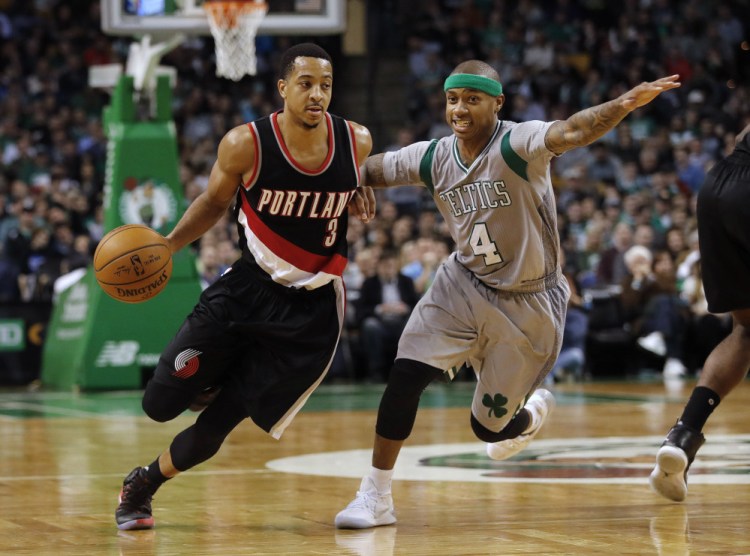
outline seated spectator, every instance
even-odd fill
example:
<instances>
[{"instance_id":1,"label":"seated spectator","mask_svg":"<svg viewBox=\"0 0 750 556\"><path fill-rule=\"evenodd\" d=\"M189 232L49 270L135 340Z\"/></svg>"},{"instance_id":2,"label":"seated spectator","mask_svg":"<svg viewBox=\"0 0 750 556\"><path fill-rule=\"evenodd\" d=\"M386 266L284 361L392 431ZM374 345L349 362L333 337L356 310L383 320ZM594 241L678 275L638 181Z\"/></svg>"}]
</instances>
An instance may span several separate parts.
<instances>
[{"instance_id":1,"label":"seated spectator","mask_svg":"<svg viewBox=\"0 0 750 556\"><path fill-rule=\"evenodd\" d=\"M614 228L611 241L612 245L605 250L602 254L597 269L597 285L601 287L616 285L620 285L626 276L628 271L624 259L624 255L633 244L633 231L631 226L625 222L619 222Z\"/></svg>"},{"instance_id":2,"label":"seated spectator","mask_svg":"<svg viewBox=\"0 0 750 556\"><path fill-rule=\"evenodd\" d=\"M385 198L396 205L399 215L409 215L417 219L422 208L422 195L425 189L424 187L407 185L399 187L389 188L385 191ZM412 144L415 140L414 130L410 127L402 127L397 130L395 141L384 149L386 151L395 151L402 147Z\"/></svg>"},{"instance_id":3,"label":"seated spectator","mask_svg":"<svg viewBox=\"0 0 750 556\"><path fill-rule=\"evenodd\" d=\"M74 237L72 250L62 258L60 265L61 274L66 274L80 268L87 268L92 261L91 240L89 235L81 234Z\"/></svg>"},{"instance_id":4,"label":"seated spectator","mask_svg":"<svg viewBox=\"0 0 750 556\"><path fill-rule=\"evenodd\" d=\"M625 260L629 273L623 281L621 296L622 306L632 334L643 349L665 360L662 372L665 378L685 376L686 368L682 361L684 336L686 329L688 312L677 291L675 265L667 251L659 251L654 256L649 249L641 245L635 245L626 252Z\"/></svg>"},{"instance_id":5,"label":"seated spectator","mask_svg":"<svg viewBox=\"0 0 750 556\"><path fill-rule=\"evenodd\" d=\"M240 252L235 241L228 239L223 239L218 242L216 247L219 260L219 271L221 275L240 259Z\"/></svg>"},{"instance_id":6,"label":"seated spectator","mask_svg":"<svg viewBox=\"0 0 750 556\"><path fill-rule=\"evenodd\" d=\"M61 257L51 248L49 231L42 226L34 230L31 237L30 250L27 257L21 263L21 272L18 279L22 300L27 302L38 301L51 301L54 293L54 282L60 275L60 265Z\"/></svg>"},{"instance_id":7,"label":"seated spectator","mask_svg":"<svg viewBox=\"0 0 750 556\"><path fill-rule=\"evenodd\" d=\"M561 351L553 368L548 377L548 381L560 382L566 380L582 380L584 376L584 370L586 362L585 350L589 319L581 293L579 285L573 274L566 267L564 250L561 251L563 271L568 281L571 293L567 308Z\"/></svg>"},{"instance_id":8,"label":"seated spectator","mask_svg":"<svg viewBox=\"0 0 750 556\"><path fill-rule=\"evenodd\" d=\"M17 201L13 207L15 214L15 218L11 217L4 221L9 224L5 233L4 242L4 251L9 260L16 262L20 267L29 254L31 238L34 230L39 226L35 215L33 201L29 198L22 201Z\"/></svg>"},{"instance_id":9,"label":"seated spectator","mask_svg":"<svg viewBox=\"0 0 750 556\"><path fill-rule=\"evenodd\" d=\"M384 251L377 262L377 274L365 279L362 285L358 308L358 320L360 324L360 339L366 360L367 380L380 382L387 379L387 373L395 356L401 333L418 299L413 280L399 272L398 257L393 251Z\"/></svg>"},{"instance_id":10,"label":"seated spectator","mask_svg":"<svg viewBox=\"0 0 750 556\"><path fill-rule=\"evenodd\" d=\"M348 302L346 307L347 317L347 323L357 323L356 313L359 313L358 307L362 286L366 279L376 275L377 262L380 252L377 248L371 247L360 249L353 258L350 257L344 271L343 278L346 288L346 297Z\"/></svg>"},{"instance_id":11,"label":"seated spectator","mask_svg":"<svg viewBox=\"0 0 750 556\"><path fill-rule=\"evenodd\" d=\"M221 275L222 269L217 248L215 245L208 244L201 246L196 264L197 266L201 288L205 289L214 283Z\"/></svg>"},{"instance_id":12,"label":"seated spectator","mask_svg":"<svg viewBox=\"0 0 750 556\"><path fill-rule=\"evenodd\" d=\"M666 231L665 238L666 247L675 262L675 265L679 268L691 251L686 236L685 232L682 228L672 227Z\"/></svg>"},{"instance_id":13,"label":"seated spectator","mask_svg":"<svg viewBox=\"0 0 750 556\"><path fill-rule=\"evenodd\" d=\"M683 280L680 296L690 307L690 319L687 335L689 348L686 352L686 361L693 370L699 372L708 356L719 343L732 331L732 319L730 313L712 314L708 310L702 278L700 259L693 257L689 275Z\"/></svg>"},{"instance_id":14,"label":"seated spectator","mask_svg":"<svg viewBox=\"0 0 750 556\"><path fill-rule=\"evenodd\" d=\"M591 288L597 286L597 275L602 253L605 249L604 245L606 230L605 222L591 219L585 231L585 239L583 248L578 250L572 264L576 278L582 288Z\"/></svg>"},{"instance_id":15,"label":"seated spectator","mask_svg":"<svg viewBox=\"0 0 750 556\"><path fill-rule=\"evenodd\" d=\"M447 259L452 250L446 243L440 239L421 237L415 241L406 243L401 253L402 263L401 272L413 280L417 295L421 297L431 285L440 264Z\"/></svg>"},{"instance_id":16,"label":"seated spectator","mask_svg":"<svg viewBox=\"0 0 750 556\"><path fill-rule=\"evenodd\" d=\"M620 172L622 162L617 156L611 153L607 144L601 140L591 145L591 151L594 158L588 163L587 174L590 180L599 183L615 183Z\"/></svg>"},{"instance_id":17,"label":"seated spectator","mask_svg":"<svg viewBox=\"0 0 750 556\"><path fill-rule=\"evenodd\" d=\"M0 304L10 303L15 303L20 301L20 295L18 279L20 273L18 264L2 253L2 246L0 246Z\"/></svg>"}]
</instances>

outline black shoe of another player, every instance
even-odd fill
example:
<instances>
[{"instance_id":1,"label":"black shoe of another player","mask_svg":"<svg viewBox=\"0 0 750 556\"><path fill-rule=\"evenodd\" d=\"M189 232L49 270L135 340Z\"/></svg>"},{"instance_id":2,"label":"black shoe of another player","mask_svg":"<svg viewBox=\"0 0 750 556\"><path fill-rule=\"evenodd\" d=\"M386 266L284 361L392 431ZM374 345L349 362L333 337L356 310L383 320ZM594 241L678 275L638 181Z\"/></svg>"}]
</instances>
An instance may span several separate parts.
<instances>
[{"instance_id":1,"label":"black shoe of another player","mask_svg":"<svg viewBox=\"0 0 750 556\"><path fill-rule=\"evenodd\" d=\"M119 505L115 513L116 521L118 529L125 530L150 529L154 527L151 504L154 492L146 477L146 469L142 467L136 467L125 479L119 497Z\"/></svg>"},{"instance_id":2,"label":"black shoe of another player","mask_svg":"<svg viewBox=\"0 0 750 556\"><path fill-rule=\"evenodd\" d=\"M679 502L684 500L687 494L687 478L688 470L693 461L698 450L705 441L704 435L678 422L669 432L665 440L656 455L656 465L650 476L649 481L652 490L671 500Z\"/></svg>"}]
</instances>

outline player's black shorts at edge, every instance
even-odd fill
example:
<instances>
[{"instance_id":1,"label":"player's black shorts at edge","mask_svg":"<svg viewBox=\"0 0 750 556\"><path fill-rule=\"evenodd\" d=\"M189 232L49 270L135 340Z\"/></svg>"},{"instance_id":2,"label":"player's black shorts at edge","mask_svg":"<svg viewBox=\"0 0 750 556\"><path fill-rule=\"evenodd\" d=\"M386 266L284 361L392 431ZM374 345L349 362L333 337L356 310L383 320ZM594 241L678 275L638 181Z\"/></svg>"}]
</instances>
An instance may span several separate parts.
<instances>
[{"instance_id":1,"label":"player's black shorts at edge","mask_svg":"<svg viewBox=\"0 0 750 556\"><path fill-rule=\"evenodd\" d=\"M701 258L701 270L709 311L713 313L721 313L750 307L750 152L737 151L715 164L707 176L698 194L697 207L698 229Z\"/></svg>"},{"instance_id":2,"label":"player's black shorts at edge","mask_svg":"<svg viewBox=\"0 0 750 556\"><path fill-rule=\"evenodd\" d=\"M289 288L275 282L255 263L240 258L232 268L201 294L199 301L175 337L163 352L154 375L154 381L173 387L189 389L197 393L207 387L218 385L240 389L247 413L258 425L268 431L322 375L329 366L339 336L340 324L335 289L332 283L313 290Z\"/></svg>"}]
</instances>

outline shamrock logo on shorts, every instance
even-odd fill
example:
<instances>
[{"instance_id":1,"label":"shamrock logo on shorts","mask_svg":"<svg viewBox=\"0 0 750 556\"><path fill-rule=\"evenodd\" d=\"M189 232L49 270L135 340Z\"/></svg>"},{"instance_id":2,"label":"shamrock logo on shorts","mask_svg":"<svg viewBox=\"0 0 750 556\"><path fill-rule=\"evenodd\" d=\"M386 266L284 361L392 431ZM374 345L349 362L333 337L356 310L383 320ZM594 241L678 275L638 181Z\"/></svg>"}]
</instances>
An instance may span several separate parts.
<instances>
[{"instance_id":1,"label":"shamrock logo on shorts","mask_svg":"<svg viewBox=\"0 0 750 556\"><path fill-rule=\"evenodd\" d=\"M489 408L488 416L492 418L493 414L497 419L503 416L509 411L504 407L507 403L508 399L500 393L496 393L492 398L489 393L484 395L482 401L483 405Z\"/></svg>"}]
</instances>

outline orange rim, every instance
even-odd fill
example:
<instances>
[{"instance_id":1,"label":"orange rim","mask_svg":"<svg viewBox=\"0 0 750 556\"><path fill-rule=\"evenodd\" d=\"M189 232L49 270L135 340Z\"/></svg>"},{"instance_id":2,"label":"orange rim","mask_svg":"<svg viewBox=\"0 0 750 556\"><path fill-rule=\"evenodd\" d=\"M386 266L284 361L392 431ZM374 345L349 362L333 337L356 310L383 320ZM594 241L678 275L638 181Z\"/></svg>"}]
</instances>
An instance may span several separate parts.
<instances>
[{"instance_id":1,"label":"orange rim","mask_svg":"<svg viewBox=\"0 0 750 556\"><path fill-rule=\"evenodd\" d=\"M212 1L206 1L203 6L215 23L219 26L225 28L233 28L237 26L239 16L248 13L256 11L267 11L268 6L265 2L259 3L252 0L216 0Z\"/></svg>"}]
</instances>

